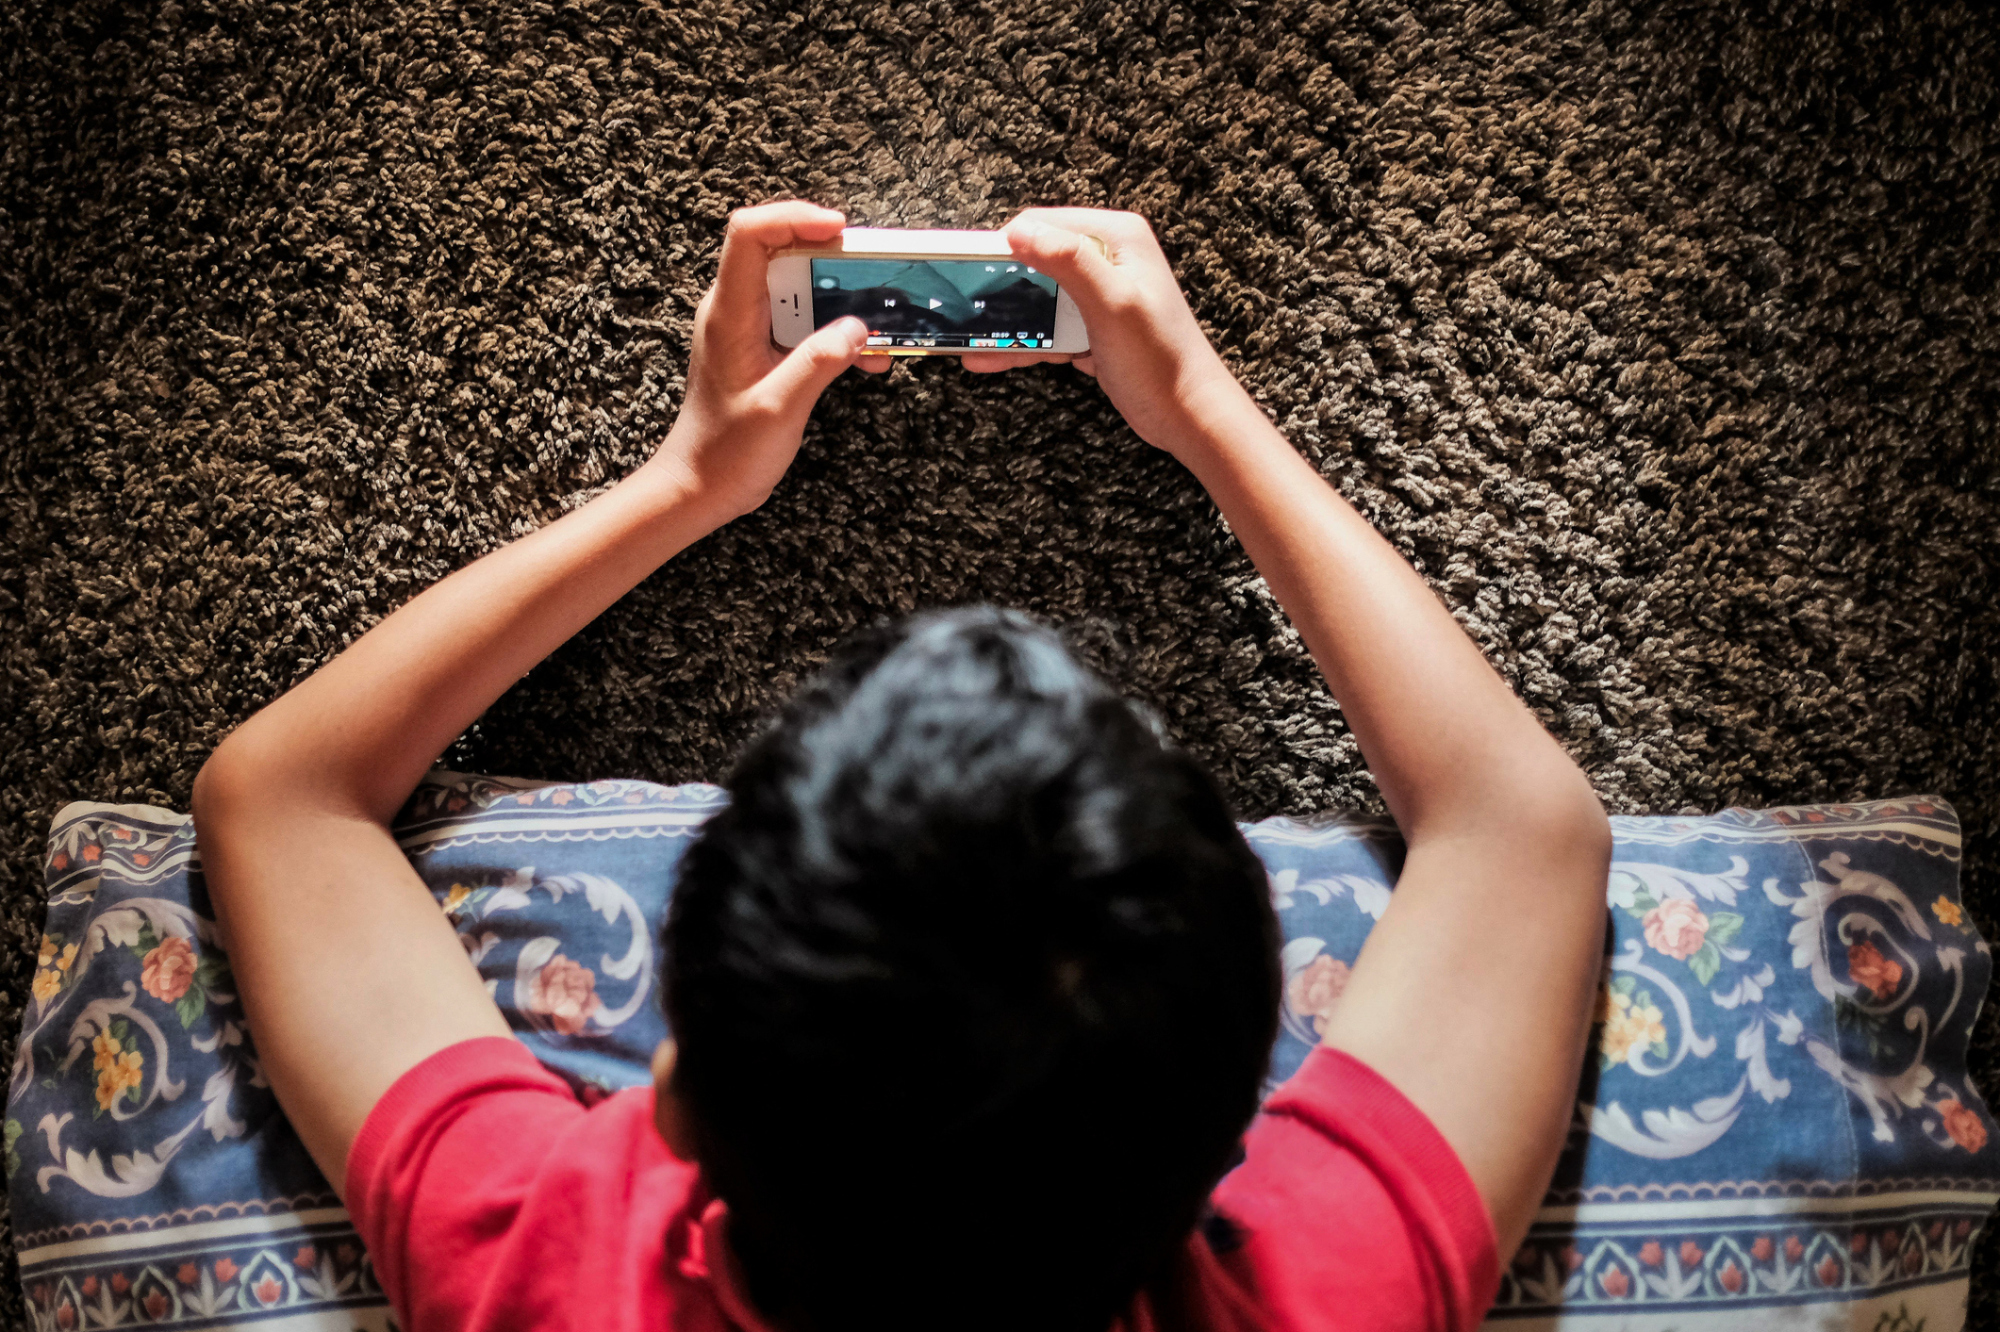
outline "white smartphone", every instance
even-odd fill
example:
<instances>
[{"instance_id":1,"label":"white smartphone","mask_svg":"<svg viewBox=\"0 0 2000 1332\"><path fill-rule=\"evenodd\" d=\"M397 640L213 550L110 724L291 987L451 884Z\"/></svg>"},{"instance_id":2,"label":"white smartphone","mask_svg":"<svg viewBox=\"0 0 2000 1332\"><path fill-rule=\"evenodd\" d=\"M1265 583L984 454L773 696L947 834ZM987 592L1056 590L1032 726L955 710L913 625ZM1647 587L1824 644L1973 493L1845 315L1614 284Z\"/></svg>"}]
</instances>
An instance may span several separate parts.
<instances>
[{"instance_id":1,"label":"white smartphone","mask_svg":"<svg viewBox=\"0 0 2000 1332\"><path fill-rule=\"evenodd\" d=\"M867 322L869 352L897 356L960 355L968 353L1083 354L1090 345L1077 305L1055 280L1014 257L1003 234L994 230L846 228L836 243L779 252L767 266L774 343L794 348L815 329L851 314Z\"/></svg>"}]
</instances>

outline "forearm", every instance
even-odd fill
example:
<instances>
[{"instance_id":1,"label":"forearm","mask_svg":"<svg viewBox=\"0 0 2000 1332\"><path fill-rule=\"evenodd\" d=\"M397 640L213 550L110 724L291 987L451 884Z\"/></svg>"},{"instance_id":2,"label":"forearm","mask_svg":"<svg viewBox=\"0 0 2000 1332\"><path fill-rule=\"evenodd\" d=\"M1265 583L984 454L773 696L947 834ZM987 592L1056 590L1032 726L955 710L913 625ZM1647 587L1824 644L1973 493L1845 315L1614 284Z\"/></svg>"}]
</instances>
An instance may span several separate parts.
<instances>
[{"instance_id":1,"label":"forearm","mask_svg":"<svg viewBox=\"0 0 2000 1332\"><path fill-rule=\"evenodd\" d=\"M713 289L697 309L685 400L675 426L648 464L585 507L481 560L427 590L230 736L201 770L192 803L207 886L267 1077L303 1141L338 1187L350 1143L381 1092L425 1057L466 1039L509 1031L455 933L388 829L389 820L442 750L531 667L675 554L724 522L759 506L792 461L813 402L862 350L867 330L851 319L818 331L787 356L772 346L764 274L772 253L798 243L822 243L839 233L841 215L801 203L778 203L733 214Z\"/></svg>"},{"instance_id":2,"label":"forearm","mask_svg":"<svg viewBox=\"0 0 2000 1332\"><path fill-rule=\"evenodd\" d=\"M436 1051L470 1037L504 1035L509 1031L457 941L386 826L438 753L527 669L710 524L650 465L582 509L482 559L421 594L232 735L204 767L195 787L194 811L207 885L247 1014L257 1030L265 1073L302 1139L337 1188L342 1185L348 1146L375 1100L401 1073Z\"/></svg>"},{"instance_id":3,"label":"forearm","mask_svg":"<svg viewBox=\"0 0 2000 1332\"><path fill-rule=\"evenodd\" d=\"M1198 411L1199 428L1175 450L1202 480L1315 655L1410 847L1392 907L1372 932L1322 1039L1361 1058L1396 1083L1451 1142L1488 1203L1503 1258L1520 1242L1547 1186L1569 1120L1603 949L1604 886L1610 848L1609 823L1582 773L1504 683L1410 565L1296 453L1241 390L1208 394ZM1532 988L1518 984L1523 966L1538 978Z\"/></svg>"},{"instance_id":4,"label":"forearm","mask_svg":"<svg viewBox=\"0 0 2000 1332\"><path fill-rule=\"evenodd\" d=\"M256 788L283 794L288 808L303 800L385 824L446 746L529 669L680 550L714 529L719 519L663 469L647 465L580 510L477 561L418 595L315 674L237 729L210 762Z\"/></svg>"},{"instance_id":5,"label":"forearm","mask_svg":"<svg viewBox=\"0 0 2000 1332\"><path fill-rule=\"evenodd\" d=\"M1583 775L1508 689L1419 576L1282 438L1221 364L1180 295L1164 255L1142 219L1085 210L1049 210L1026 215L1009 229L1017 248L1072 291L1091 331L1092 351L1077 364L1096 377L1141 438L1174 454L1201 479L1319 662L1409 847L1391 907L1372 931L1321 1037L1356 1055L1396 1085L1451 1143L1487 1202L1504 1255L1519 1242L1539 1204L1567 1126L1602 953L1609 824Z\"/></svg>"},{"instance_id":6,"label":"forearm","mask_svg":"<svg viewBox=\"0 0 2000 1332\"><path fill-rule=\"evenodd\" d=\"M1556 811L1575 807L1591 818L1597 805L1582 774L1501 679L1418 574L1289 444L1232 381L1201 394L1173 451L1201 480L1320 665L1397 823L1412 842L1441 831L1462 832L1495 817L1514 823L1545 796Z\"/></svg>"}]
</instances>

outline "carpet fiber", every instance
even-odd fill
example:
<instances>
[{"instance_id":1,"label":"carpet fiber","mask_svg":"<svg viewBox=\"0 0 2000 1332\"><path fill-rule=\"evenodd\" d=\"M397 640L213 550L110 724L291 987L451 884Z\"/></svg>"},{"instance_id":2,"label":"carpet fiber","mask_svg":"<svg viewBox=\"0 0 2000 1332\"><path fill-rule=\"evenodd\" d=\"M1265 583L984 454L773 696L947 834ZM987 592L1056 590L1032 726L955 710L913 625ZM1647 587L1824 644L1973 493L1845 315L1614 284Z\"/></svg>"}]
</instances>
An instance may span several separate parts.
<instances>
[{"instance_id":1,"label":"carpet fiber","mask_svg":"<svg viewBox=\"0 0 2000 1332\"><path fill-rule=\"evenodd\" d=\"M1104 203L1147 213L1223 352L1294 441L1406 551L1620 811L1938 792L1965 817L1968 897L1989 938L2000 924L2000 462L2000 234L2000 27L1983 6L1827 4L1256 3L508 3L27 2L0 19L0 827L5 849L0 1031L16 1030L37 941L39 843L58 804L79 797L184 805L198 764L226 731L432 579L558 514L643 459L681 397L690 317L732 206L804 194L875 224L996 225L1028 202ZM926 363L833 387L774 500L666 568L510 693L448 757L455 766L538 777L717 778L761 714L853 627L914 607L989 598L1063 621L1218 772L1244 816L1370 803L1374 791L1309 658L1191 479L1132 438L1087 379L1056 367L993 380ZM1978 1067L1995 1087L1995 1023L1986 1022Z\"/></svg>"}]
</instances>

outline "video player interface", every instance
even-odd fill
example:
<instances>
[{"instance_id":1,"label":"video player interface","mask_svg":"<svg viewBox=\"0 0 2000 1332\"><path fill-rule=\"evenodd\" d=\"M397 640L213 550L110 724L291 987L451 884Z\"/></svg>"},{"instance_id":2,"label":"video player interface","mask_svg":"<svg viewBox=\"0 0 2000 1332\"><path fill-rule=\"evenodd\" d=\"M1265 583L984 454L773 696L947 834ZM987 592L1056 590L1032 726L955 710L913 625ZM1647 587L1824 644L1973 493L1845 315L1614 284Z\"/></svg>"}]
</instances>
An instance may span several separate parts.
<instances>
[{"instance_id":1,"label":"video player interface","mask_svg":"<svg viewBox=\"0 0 2000 1332\"><path fill-rule=\"evenodd\" d=\"M813 259L810 265L815 328L849 315L861 318L869 329L868 346L1014 349L1052 348L1057 300L1055 280L1018 261L1006 259Z\"/></svg>"}]
</instances>

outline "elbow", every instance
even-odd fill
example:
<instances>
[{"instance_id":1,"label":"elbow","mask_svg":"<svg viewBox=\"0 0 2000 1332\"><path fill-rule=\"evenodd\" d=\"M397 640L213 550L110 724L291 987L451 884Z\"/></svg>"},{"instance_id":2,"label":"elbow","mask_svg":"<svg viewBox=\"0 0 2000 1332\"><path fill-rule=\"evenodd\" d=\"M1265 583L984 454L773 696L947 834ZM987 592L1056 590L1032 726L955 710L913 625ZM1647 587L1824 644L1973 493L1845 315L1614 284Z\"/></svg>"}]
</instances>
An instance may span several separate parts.
<instances>
[{"instance_id":1,"label":"elbow","mask_svg":"<svg viewBox=\"0 0 2000 1332\"><path fill-rule=\"evenodd\" d=\"M239 822L250 812L268 807L285 783L282 768L260 751L258 738L239 727L219 744L197 773L191 793L190 810L199 836L206 838L219 828Z\"/></svg>"},{"instance_id":2,"label":"elbow","mask_svg":"<svg viewBox=\"0 0 2000 1332\"><path fill-rule=\"evenodd\" d=\"M223 739L197 773L191 792L190 809L198 837L208 840L254 824L266 833L297 819L323 815L376 817L367 813L336 778L329 777L312 755L293 752L287 732L262 725L254 718Z\"/></svg>"},{"instance_id":3,"label":"elbow","mask_svg":"<svg viewBox=\"0 0 2000 1332\"><path fill-rule=\"evenodd\" d=\"M256 825L271 809L270 783L257 768L253 755L239 738L240 732L229 735L210 755L195 776L189 806L208 897L226 950L229 946L229 917L244 879L236 870L239 849L255 841L260 832Z\"/></svg>"},{"instance_id":4,"label":"elbow","mask_svg":"<svg viewBox=\"0 0 2000 1332\"><path fill-rule=\"evenodd\" d=\"M1613 835L1608 815L1594 790L1580 771L1576 771L1573 787L1559 816L1560 833L1579 853L1608 872L1613 846Z\"/></svg>"},{"instance_id":5,"label":"elbow","mask_svg":"<svg viewBox=\"0 0 2000 1332\"><path fill-rule=\"evenodd\" d=\"M1609 869L1613 835L1605 809L1584 773L1559 750L1547 755L1526 756L1473 778L1405 833L1412 843L1435 835L1457 840L1470 836L1501 848L1540 848L1568 864Z\"/></svg>"},{"instance_id":6,"label":"elbow","mask_svg":"<svg viewBox=\"0 0 2000 1332\"><path fill-rule=\"evenodd\" d=\"M1567 782L1554 783L1535 813L1538 833L1549 846L1562 848L1570 862L1592 872L1592 876L1600 885L1608 874L1613 850L1613 836L1607 813L1587 778L1572 765L1568 765Z\"/></svg>"},{"instance_id":7,"label":"elbow","mask_svg":"<svg viewBox=\"0 0 2000 1332\"><path fill-rule=\"evenodd\" d=\"M200 836L226 816L228 809L238 803L246 784L240 770L239 756L230 736L213 751L197 773L191 792L190 811Z\"/></svg>"},{"instance_id":8,"label":"elbow","mask_svg":"<svg viewBox=\"0 0 2000 1332\"><path fill-rule=\"evenodd\" d=\"M1531 856L1559 881L1585 886L1601 907L1613 853L1613 833L1605 809L1584 774L1566 759L1557 769L1536 774L1534 780L1514 784L1490 818L1489 826L1504 827L1500 835L1521 856Z\"/></svg>"}]
</instances>

